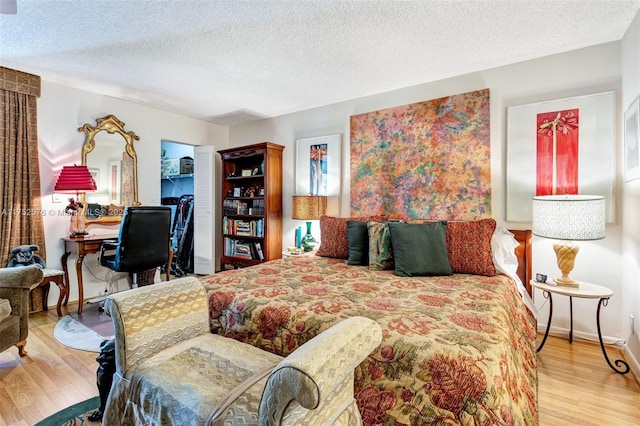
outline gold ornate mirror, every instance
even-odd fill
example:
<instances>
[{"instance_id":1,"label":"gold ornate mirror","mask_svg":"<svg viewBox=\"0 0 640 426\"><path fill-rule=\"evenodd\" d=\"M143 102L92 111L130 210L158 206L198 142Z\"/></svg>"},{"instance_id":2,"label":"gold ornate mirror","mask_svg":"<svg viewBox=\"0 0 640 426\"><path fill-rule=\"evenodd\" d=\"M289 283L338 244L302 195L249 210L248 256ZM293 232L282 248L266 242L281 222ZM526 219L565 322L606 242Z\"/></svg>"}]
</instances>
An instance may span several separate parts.
<instances>
[{"instance_id":1,"label":"gold ornate mirror","mask_svg":"<svg viewBox=\"0 0 640 426\"><path fill-rule=\"evenodd\" d=\"M80 200L83 206L80 214L86 224L92 223L109 224L121 222L124 207L141 205L138 199L137 156L134 146L134 141L141 139L132 131L124 131L125 124L113 115L96 119L97 125L85 124L77 130L85 133L85 140L82 147L81 164L86 165L93 176L98 188L94 193L80 194ZM121 145L124 138L124 147Z\"/></svg>"}]
</instances>

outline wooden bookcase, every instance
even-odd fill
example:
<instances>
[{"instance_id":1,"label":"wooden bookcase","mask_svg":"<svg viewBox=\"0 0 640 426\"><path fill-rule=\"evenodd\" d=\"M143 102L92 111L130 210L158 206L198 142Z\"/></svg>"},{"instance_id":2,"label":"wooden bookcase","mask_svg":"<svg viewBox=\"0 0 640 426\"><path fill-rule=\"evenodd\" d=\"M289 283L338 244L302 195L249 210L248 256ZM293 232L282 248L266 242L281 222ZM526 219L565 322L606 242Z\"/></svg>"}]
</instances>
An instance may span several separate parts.
<instances>
[{"instance_id":1,"label":"wooden bookcase","mask_svg":"<svg viewBox=\"0 0 640 426\"><path fill-rule=\"evenodd\" d=\"M223 269L247 267L269 260L281 258L282 252L282 151L286 147L268 142L217 151L222 159L222 253L219 266Z\"/></svg>"}]
</instances>

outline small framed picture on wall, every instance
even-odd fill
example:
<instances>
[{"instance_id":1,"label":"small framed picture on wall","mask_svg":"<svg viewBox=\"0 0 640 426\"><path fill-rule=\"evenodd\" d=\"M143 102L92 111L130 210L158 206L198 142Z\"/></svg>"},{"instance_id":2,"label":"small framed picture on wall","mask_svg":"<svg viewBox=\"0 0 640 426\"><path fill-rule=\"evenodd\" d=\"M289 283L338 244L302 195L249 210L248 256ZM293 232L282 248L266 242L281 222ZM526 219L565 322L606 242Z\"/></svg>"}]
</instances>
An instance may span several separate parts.
<instances>
[{"instance_id":1,"label":"small framed picture on wall","mask_svg":"<svg viewBox=\"0 0 640 426\"><path fill-rule=\"evenodd\" d=\"M625 113L624 124L624 142L625 164L625 181L630 181L640 178L640 98L636 98L632 103Z\"/></svg>"}]
</instances>

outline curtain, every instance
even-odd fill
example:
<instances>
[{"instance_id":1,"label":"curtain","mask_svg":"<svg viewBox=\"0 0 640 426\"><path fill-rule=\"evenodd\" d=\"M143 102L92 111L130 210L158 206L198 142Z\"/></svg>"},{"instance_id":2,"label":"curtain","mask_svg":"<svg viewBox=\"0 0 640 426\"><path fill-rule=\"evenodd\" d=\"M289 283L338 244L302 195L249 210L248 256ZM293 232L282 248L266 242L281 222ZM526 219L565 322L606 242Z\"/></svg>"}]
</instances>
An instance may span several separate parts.
<instances>
[{"instance_id":1,"label":"curtain","mask_svg":"<svg viewBox=\"0 0 640 426\"><path fill-rule=\"evenodd\" d=\"M39 246L38 254L44 258L46 253L41 202L37 126L37 99L40 95L41 77L6 68L0 66L0 133L2 140L0 147L0 267L6 267L11 257L10 252L12 248L22 245L30 244Z\"/></svg>"}]
</instances>

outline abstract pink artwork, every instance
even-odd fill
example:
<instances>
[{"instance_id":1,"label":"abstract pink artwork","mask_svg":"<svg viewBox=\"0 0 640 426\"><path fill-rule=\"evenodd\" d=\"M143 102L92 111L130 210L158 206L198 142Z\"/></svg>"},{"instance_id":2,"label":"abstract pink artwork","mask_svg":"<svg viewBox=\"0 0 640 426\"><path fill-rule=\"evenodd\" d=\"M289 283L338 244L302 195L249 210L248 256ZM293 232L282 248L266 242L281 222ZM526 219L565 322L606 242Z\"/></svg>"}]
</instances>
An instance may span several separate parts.
<instances>
[{"instance_id":1,"label":"abstract pink artwork","mask_svg":"<svg viewBox=\"0 0 640 426\"><path fill-rule=\"evenodd\" d=\"M490 119L489 88L477 91L351 116L350 159L351 167L351 216L387 215L399 217L440 220L470 220L491 216Z\"/></svg>"}]
</instances>

